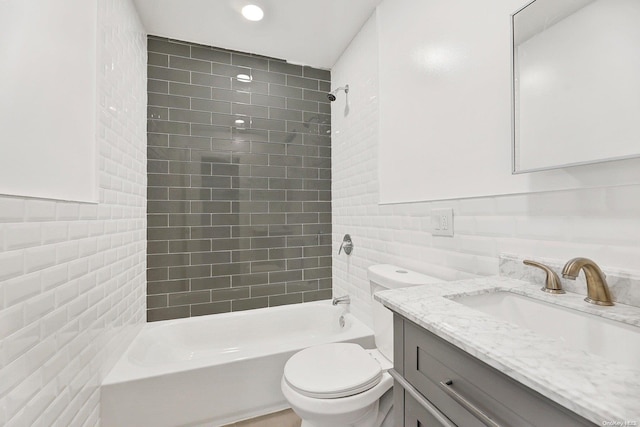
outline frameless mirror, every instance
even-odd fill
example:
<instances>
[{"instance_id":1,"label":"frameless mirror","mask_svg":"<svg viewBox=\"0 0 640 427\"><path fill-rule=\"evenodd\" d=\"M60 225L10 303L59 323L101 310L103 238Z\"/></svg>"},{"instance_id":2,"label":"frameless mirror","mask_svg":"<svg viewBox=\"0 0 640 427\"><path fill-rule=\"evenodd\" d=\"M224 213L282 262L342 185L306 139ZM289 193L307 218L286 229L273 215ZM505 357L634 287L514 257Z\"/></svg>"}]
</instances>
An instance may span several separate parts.
<instances>
[{"instance_id":1,"label":"frameless mirror","mask_svg":"<svg viewBox=\"0 0 640 427\"><path fill-rule=\"evenodd\" d=\"M512 15L513 43L513 173L522 173L640 156L640 0L535 0Z\"/></svg>"}]
</instances>

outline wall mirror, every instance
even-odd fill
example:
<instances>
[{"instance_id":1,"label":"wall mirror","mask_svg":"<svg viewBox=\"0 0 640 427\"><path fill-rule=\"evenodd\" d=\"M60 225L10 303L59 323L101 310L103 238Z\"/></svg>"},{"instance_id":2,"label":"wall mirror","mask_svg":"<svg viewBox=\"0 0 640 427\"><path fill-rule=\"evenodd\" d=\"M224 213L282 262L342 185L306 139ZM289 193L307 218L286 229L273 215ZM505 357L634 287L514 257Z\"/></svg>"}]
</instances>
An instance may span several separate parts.
<instances>
[{"instance_id":1,"label":"wall mirror","mask_svg":"<svg viewBox=\"0 0 640 427\"><path fill-rule=\"evenodd\" d=\"M513 115L513 173L530 172L640 156L640 0L535 0L512 15Z\"/></svg>"}]
</instances>

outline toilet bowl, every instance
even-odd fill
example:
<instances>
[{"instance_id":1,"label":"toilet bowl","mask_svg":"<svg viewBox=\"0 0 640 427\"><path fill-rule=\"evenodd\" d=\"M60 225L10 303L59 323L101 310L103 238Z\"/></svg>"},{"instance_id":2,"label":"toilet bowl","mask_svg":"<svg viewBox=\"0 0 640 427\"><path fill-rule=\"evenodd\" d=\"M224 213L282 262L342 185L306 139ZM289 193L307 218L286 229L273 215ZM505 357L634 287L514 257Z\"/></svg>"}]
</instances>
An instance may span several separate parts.
<instances>
[{"instance_id":1,"label":"toilet bowl","mask_svg":"<svg viewBox=\"0 0 640 427\"><path fill-rule=\"evenodd\" d=\"M393 367L393 326L392 313L374 300L374 329L377 349L367 350L356 344L350 343L337 343L325 344L307 348L293 355L286 363L281 381L281 389L290 406L302 420L302 427L390 427L394 425L390 413L393 401L392 394L393 378L386 372ZM376 265L369 268L368 273L371 286L371 294L379 290L412 286L440 281L434 278L389 265Z\"/></svg>"}]
</instances>

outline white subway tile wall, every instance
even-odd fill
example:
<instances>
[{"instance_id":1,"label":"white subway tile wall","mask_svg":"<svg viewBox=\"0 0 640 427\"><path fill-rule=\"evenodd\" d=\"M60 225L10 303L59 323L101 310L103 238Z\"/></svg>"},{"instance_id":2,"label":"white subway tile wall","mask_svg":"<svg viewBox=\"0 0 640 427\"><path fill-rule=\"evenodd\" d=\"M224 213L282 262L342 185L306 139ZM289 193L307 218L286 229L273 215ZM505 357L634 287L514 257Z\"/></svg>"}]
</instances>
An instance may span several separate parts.
<instances>
[{"instance_id":1,"label":"white subway tile wall","mask_svg":"<svg viewBox=\"0 0 640 427\"><path fill-rule=\"evenodd\" d=\"M94 426L99 424L99 386L103 378L145 319L146 215L146 36L131 0L99 0L97 86L97 140L99 156L99 205L0 196L0 426Z\"/></svg>"},{"instance_id":2,"label":"white subway tile wall","mask_svg":"<svg viewBox=\"0 0 640 427\"><path fill-rule=\"evenodd\" d=\"M332 103L333 227L333 295L352 295L352 312L371 326L371 302L366 270L371 264L391 263L448 280L498 274L498 254L505 252L524 256L567 260L578 255L594 259L605 269L640 271L640 186L636 185L419 203L391 205L378 205L378 70L377 37L374 14L332 69L332 86L349 83L351 89L349 94L350 112L344 116L344 98ZM454 211L454 238L431 236L431 209L452 207ZM356 247L350 256L336 254L344 233L350 233ZM445 183L410 182L406 185L447 185Z\"/></svg>"}]
</instances>

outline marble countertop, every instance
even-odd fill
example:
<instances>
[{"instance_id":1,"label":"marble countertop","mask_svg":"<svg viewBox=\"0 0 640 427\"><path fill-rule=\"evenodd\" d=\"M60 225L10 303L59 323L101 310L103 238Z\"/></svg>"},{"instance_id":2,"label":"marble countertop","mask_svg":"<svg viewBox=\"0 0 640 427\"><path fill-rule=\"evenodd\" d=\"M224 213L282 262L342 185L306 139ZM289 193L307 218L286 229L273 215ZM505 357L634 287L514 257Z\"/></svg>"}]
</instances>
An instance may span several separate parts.
<instances>
[{"instance_id":1,"label":"marble countertop","mask_svg":"<svg viewBox=\"0 0 640 427\"><path fill-rule=\"evenodd\" d=\"M560 340L542 335L455 302L452 298L496 291L508 291L561 305L640 327L640 308L619 304L612 307L600 307L583 302L584 296L576 294L551 295L540 292L540 287L524 281L496 276L492 277L441 283L378 292L373 297L395 312L437 335L521 383L598 425L640 425L640 369L607 360L602 357L579 350L570 349ZM609 422L627 422L627 424L606 424ZM620 343L620 351L625 351L624 343Z\"/></svg>"}]
</instances>

